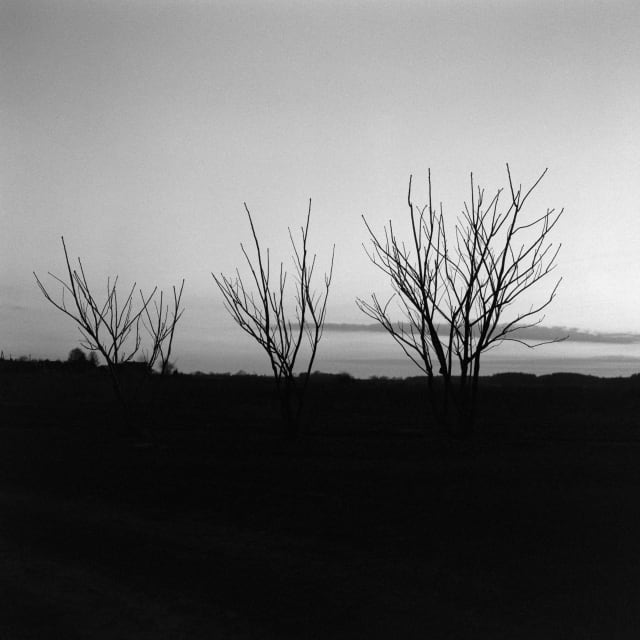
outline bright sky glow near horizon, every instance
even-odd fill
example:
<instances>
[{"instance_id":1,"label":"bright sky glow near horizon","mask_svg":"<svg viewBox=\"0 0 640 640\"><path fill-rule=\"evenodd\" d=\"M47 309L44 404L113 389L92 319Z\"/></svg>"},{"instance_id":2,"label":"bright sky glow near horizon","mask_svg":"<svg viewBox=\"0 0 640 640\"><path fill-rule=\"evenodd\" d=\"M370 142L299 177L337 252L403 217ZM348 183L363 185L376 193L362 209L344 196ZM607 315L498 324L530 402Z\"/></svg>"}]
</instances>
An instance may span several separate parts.
<instances>
[{"instance_id":1,"label":"bright sky glow near horizon","mask_svg":"<svg viewBox=\"0 0 640 640\"><path fill-rule=\"evenodd\" d=\"M79 338L75 326L41 298L31 272L63 274L64 262L59 237L64 235L72 257L81 256L92 282L103 288L108 275L119 274L122 283L168 289L185 277L185 315L176 337L177 356L189 344L216 370L216 344L221 338L257 350L227 316L209 272L228 273L243 263L239 243L251 239L242 203L247 201L261 239L275 258L289 260L287 228L302 225L309 197L313 199L310 243L319 255L319 268L327 268L332 244L337 248L328 319L332 322L369 322L356 308L354 298L389 292L388 285L369 263L360 244L367 240L361 214L378 230L390 217L399 228L407 222L406 193L409 175L413 173L418 200L431 167L435 197L453 220L468 197L470 171L489 194L506 185L506 161L517 181L528 185L550 167L527 211L534 216L549 207L566 210L551 239L563 244L556 273L564 279L544 323L588 330L640 332L640 5L636 2L514 1L355 2L102 0L6 0L0 4L0 346L5 353L64 358Z\"/></svg>"}]
</instances>

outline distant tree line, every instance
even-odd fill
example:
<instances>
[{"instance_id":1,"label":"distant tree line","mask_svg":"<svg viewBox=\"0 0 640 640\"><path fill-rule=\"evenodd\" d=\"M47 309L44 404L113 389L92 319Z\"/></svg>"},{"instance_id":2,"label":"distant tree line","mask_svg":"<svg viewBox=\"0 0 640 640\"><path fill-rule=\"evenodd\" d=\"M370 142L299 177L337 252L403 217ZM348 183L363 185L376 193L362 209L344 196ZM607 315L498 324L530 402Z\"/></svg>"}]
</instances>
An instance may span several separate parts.
<instances>
[{"instance_id":1,"label":"distant tree line","mask_svg":"<svg viewBox=\"0 0 640 640\"><path fill-rule=\"evenodd\" d=\"M30 356L20 356L14 359L11 355L7 358L0 352L0 370L5 371L28 371L36 369L58 370L90 371L99 368L99 362L95 354L91 353L87 354L81 349L76 347L71 350L66 360L35 359Z\"/></svg>"}]
</instances>

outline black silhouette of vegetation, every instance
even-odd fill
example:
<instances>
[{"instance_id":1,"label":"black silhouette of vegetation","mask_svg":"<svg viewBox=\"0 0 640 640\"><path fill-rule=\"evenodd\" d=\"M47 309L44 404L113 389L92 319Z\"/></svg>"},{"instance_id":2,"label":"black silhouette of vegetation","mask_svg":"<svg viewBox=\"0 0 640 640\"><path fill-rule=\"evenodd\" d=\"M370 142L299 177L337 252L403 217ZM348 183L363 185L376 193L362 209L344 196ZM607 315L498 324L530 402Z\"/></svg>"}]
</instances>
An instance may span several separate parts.
<instances>
[{"instance_id":1,"label":"black silhouette of vegetation","mask_svg":"<svg viewBox=\"0 0 640 640\"><path fill-rule=\"evenodd\" d=\"M100 364L95 351L90 351L88 356L82 348L74 347L68 354L67 362L79 368L96 367Z\"/></svg>"},{"instance_id":2,"label":"black silhouette of vegetation","mask_svg":"<svg viewBox=\"0 0 640 640\"><path fill-rule=\"evenodd\" d=\"M115 393L122 407L128 430L134 428L130 421L131 417L127 399L123 389L122 374L138 352L141 345L140 324L142 315L147 309L156 292L157 287L147 296L141 295L141 304L138 309L134 305L135 282L124 298L117 291L118 278L107 277L106 298L99 303L88 281L81 259L78 257L78 269L72 268L63 236L62 243L67 271L66 280L49 272L49 274L61 287L60 297L55 300L34 271L34 275L37 284L45 299L75 322L82 336L81 346L90 351L100 353L106 362Z\"/></svg>"},{"instance_id":3,"label":"black silhouette of vegetation","mask_svg":"<svg viewBox=\"0 0 640 640\"><path fill-rule=\"evenodd\" d=\"M237 269L234 277L212 275L224 298L225 307L237 324L261 346L268 356L280 401L286 437L296 437L300 427L300 418L311 371L322 335L334 265L335 245L332 251L330 270L325 275L321 292L314 291L312 280L316 264L316 255L310 256L308 249L308 237L311 214L311 203L310 199L305 224L301 229L300 245L297 245L290 228L289 235L293 252L293 260L295 269L293 298L294 304L294 320L288 314L288 274L282 262L273 284L269 249L263 254L250 211L245 203L244 207L248 217L256 254L253 261L242 243L241 249L250 270L253 289L246 285ZM306 339L309 350L305 370L298 379L295 374L295 366Z\"/></svg>"},{"instance_id":4,"label":"black silhouette of vegetation","mask_svg":"<svg viewBox=\"0 0 640 640\"><path fill-rule=\"evenodd\" d=\"M67 361L71 363L75 363L86 364L88 361L87 357L85 353L82 349L76 347L70 350Z\"/></svg>"},{"instance_id":5,"label":"black silhouette of vegetation","mask_svg":"<svg viewBox=\"0 0 640 640\"><path fill-rule=\"evenodd\" d=\"M151 305L144 304L145 300L141 290L140 294L146 316L142 318L143 325L151 339L152 345L150 351L145 354L145 361L150 372L158 363L160 375L164 375L175 370L175 366L170 361L176 325L182 316L184 309L180 307L185 282L184 278L179 289L173 286L173 306L170 314L168 303L164 304L164 292L160 290L159 301L153 300L153 314L150 310Z\"/></svg>"},{"instance_id":6,"label":"black silhouette of vegetation","mask_svg":"<svg viewBox=\"0 0 640 640\"><path fill-rule=\"evenodd\" d=\"M365 249L371 262L390 278L394 293L388 301L382 303L374 292L370 302L358 298L357 304L366 315L380 323L414 363L426 374L433 413L444 423L448 422L450 400L457 409L457 420L449 424L460 433L473 429L482 354L503 341L513 341L532 347L563 339L553 338L532 344L522 340L517 332L539 325L543 318L542 312L553 300L561 280L557 281L543 301L505 317L519 299L554 270L560 247L548 242L548 238L563 212L550 209L538 217L526 221L522 219L523 206L546 173L546 169L527 191L515 186L507 164L508 187L506 208L499 208L502 189L486 202L484 189L476 185L471 173L471 195L455 225L452 238L447 232L442 204L437 211L433 203L430 170L428 176L428 203L421 208L413 203L409 179L408 200L411 238L407 243L399 237L392 222L385 227L383 236L377 236L363 216L371 241L371 250ZM391 301L395 301L404 319L395 322ZM436 375L442 376L443 385L434 385Z\"/></svg>"}]
</instances>

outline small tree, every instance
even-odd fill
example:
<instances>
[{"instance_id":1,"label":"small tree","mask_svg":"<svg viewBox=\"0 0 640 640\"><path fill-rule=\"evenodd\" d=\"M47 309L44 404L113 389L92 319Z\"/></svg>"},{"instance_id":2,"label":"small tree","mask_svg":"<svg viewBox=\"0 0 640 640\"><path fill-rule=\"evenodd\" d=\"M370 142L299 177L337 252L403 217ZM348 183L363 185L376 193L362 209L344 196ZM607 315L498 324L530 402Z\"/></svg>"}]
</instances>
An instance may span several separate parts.
<instances>
[{"instance_id":1,"label":"small tree","mask_svg":"<svg viewBox=\"0 0 640 640\"><path fill-rule=\"evenodd\" d=\"M79 365L86 365L88 362L87 356L83 350L77 347L70 350L67 360L68 363Z\"/></svg>"},{"instance_id":2,"label":"small tree","mask_svg":"<svg viewBox=\"0 0 640 640\"><path fill-rule=\"evenodd\" d=\"M151 350L145 356L145 361L150 372L158 362L161 376L170 373L176 368L170 362L175 328L184 311L180 306L185 281L184 278L178 291L173 285L173 304L171 316L169 312L169 304L164 304L163 291L160 292L159 301L153 300L153 315L150 310L150 305L144 305L145 317L142 318L142 323L151 339L152 345ZM144 294L140 291L142 303L144 303Z\"/></svg>"},{"instance_id":3,"label":"small tree","mask_svg":"<svg viewBox=\"0 0 640 640\"><path fill-rule=\"evenodd\" d=\"M134 308L133 297L136 285L134 284L125 298L119 297L117 287L118 277L107 279L106 296L103 302L98 302L91 289L80 258L78 258L78 269L72 269L64 239L62 236L62 242L67 272L66 280L49 272L50 276L62 286L59 300L54 299L35 273L36 282L46 300L76 322L82 337L80 343L82 347L92 352L99 352L106 362L117 397L125 411L125 417L129 419L128 405L122 387L119 372L120 366L131 361L140 348L141 342L139 327L141 317L155 294L156 287L148 297L143 296L140 308Z\"/></svg>"},{"instance_id":4,"label":"small tree","mask_svg":"<svg viewBox=\"0 0 640 640\"><path fill-rule=\"evenodd\" d=\"M410 178L408 200L412 239L406 244L397 237L391 220L384 230L384 238L380 239L363 218L370 235L372 248L367 253L372 263L390 277L394 294L384 305L373 293L371 302L356 300L360 309L383 326L411 359L427 376L434 414L446 422L449 399L454 398L465 431L473 428L482 353L508 339L532 347L545 343L528 344L518 336L522 330L539 324L545 317L540 313L554 300L561 278L554 284L549 294L539 303L505 317L516 301L554 270L560 246L555 247L546 240L563 212L552 209L530 221L522 221L521 214L524 204L545 175L546 169L525 193L521 186L515 187L507 164L509 189L506 209L499 211L501 188L487 204L483 189L476 187L471 174L471 196L455 226L453 243L448 238L441 204L437 212L433 206L430 171L428 175L428 204L421 208L412 203ZM394 298L398 301L404 320L393 321L388 307ZM437 373L443 377L443 395L437 401L433 378ZM457 389L453 387L455 362L459 370Z\"/></svg>"},{"instance_id":5,"label":"small tree","mask_svg":"<svg viewBox=\"0 0 640 640\"><path fill-rule=\"evenodd\" d=\"M292 247L295 272L293 300L295 321L288 316L286 308L288 274L282 262L274 285L272 278L269 250L263 255L251 215L245 202L244 206L249 220L257 257L252 261L242 243L241 249L249 267L255 290L251 291L245 284L238 270L234 277L212 275L223 296L225 307L239 326L254 339L267 353L278 392L286 436L293 438L298 434L300 416L311 371L323 330L334 261L335 245L332 251L330 270L324 277L322 292L313 291L312 281L317 255L309 256L307 244L311 211L310 199L305 225L301 229L300 243L296 244L290 228L289 235ZM294 369L305 337L310 350L301 386L297 384Z\"/></svg>"}]
</instances>

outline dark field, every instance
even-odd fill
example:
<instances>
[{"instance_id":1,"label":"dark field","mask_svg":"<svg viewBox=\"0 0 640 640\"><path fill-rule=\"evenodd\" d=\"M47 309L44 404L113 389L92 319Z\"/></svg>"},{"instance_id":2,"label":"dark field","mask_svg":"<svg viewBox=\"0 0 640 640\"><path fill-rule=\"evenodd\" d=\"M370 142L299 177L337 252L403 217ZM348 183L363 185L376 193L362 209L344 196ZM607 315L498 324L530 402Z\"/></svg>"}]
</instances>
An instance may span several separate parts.
<instances>
[{"instance_id":1,"label":"dark field","mask_svg":"<svg viewBox=\"0 0 640 640\"><path fill-rule=\"evenodd\" d=\"M311 385L304 434L296 443L281 439L271 380L238 376L181 376L136 380L136 419L158 437L154 447L118 435L121 419L112 400L108 379L99 371L24 368L0 373L0 639L255 638L637 638L640 625L640 379L609 380L571 376L502 376L484 380L478 432L471 440L452 440L427 423L423 383L316 376Z\"/></svg>"}]
</instances>

